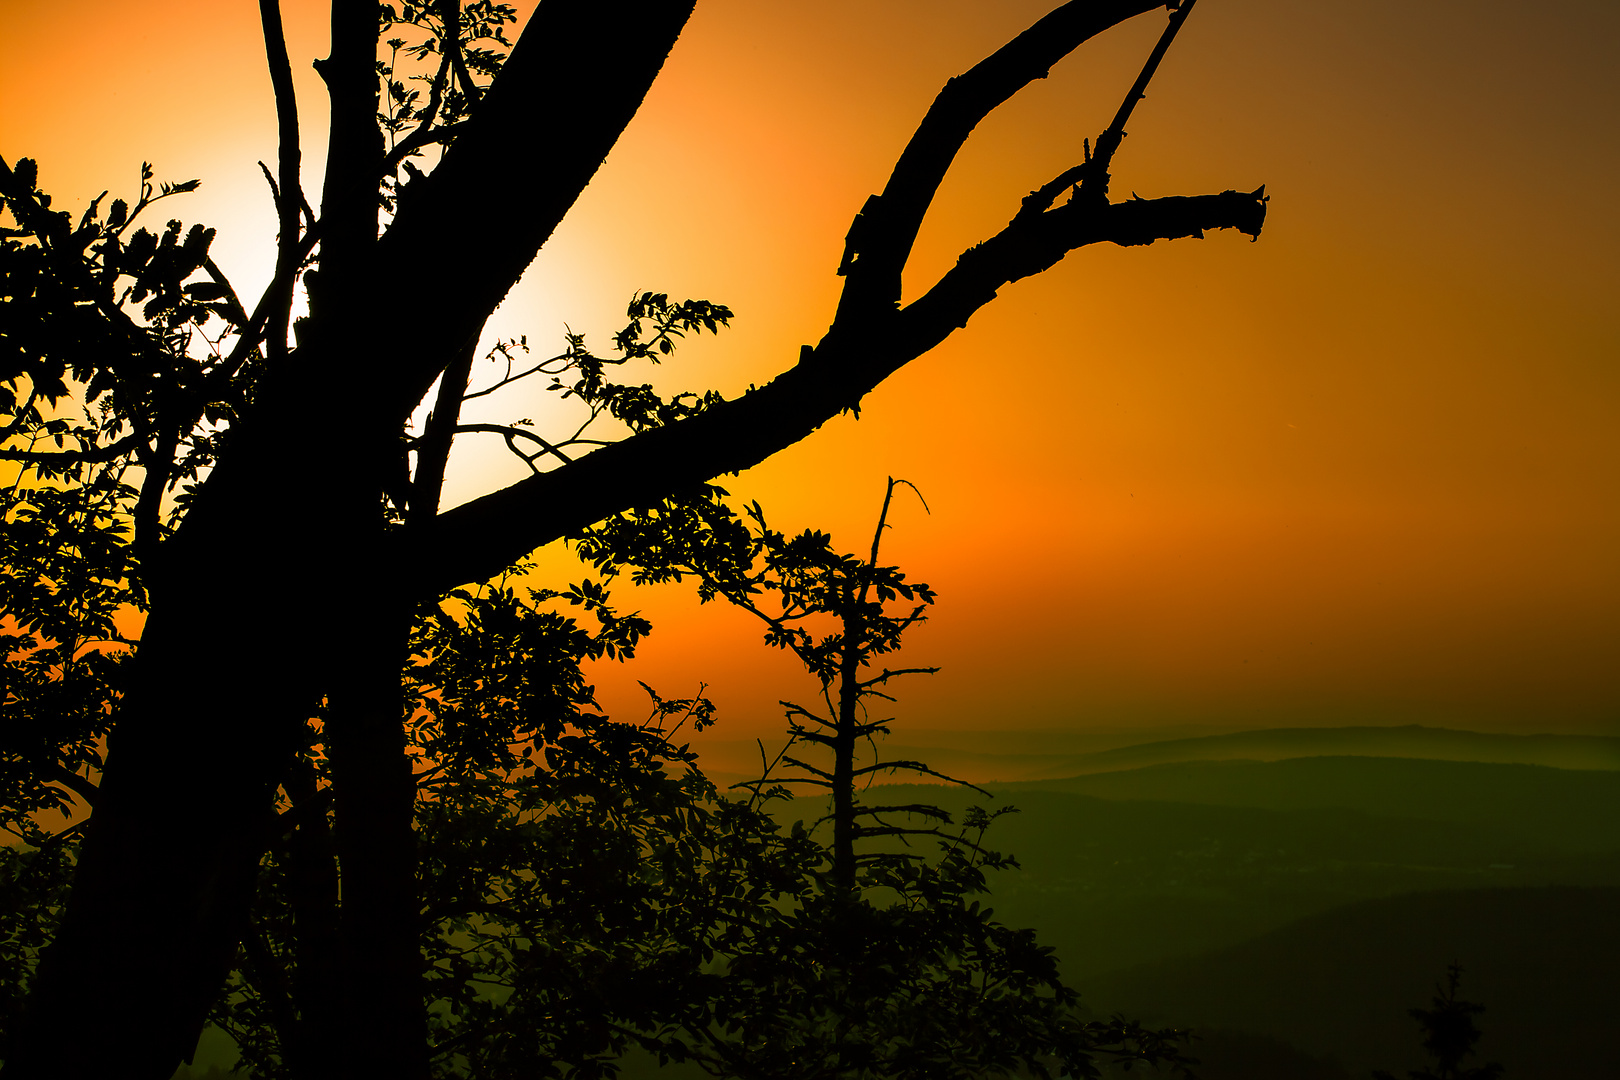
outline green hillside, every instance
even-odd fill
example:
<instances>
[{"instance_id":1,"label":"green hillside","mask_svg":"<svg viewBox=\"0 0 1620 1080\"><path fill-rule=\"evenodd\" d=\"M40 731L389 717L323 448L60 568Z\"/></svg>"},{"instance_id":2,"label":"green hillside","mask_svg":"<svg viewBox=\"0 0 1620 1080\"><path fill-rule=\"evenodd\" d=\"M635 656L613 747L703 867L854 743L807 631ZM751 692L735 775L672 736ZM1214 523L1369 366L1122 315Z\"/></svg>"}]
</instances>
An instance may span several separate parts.
<instances>
[{"instance_id":1,"label":"green hillside","mask_svg":"<svg viewBox=\"0 0 1620 1080\"><path fill-rule=\"evenodd\" d=\"M1089 976L1112 968L1230 946L1304 917L1362 900L1425 890L1532 884L1620 885L1620 857L1613 853L1570 854L1562 844L1533 830L1511 829L1487 822L1401 818L1333 807L1288 810L1167 802L1111 800L1065 792L1029 789L1000 793L1021 812L998 819L987 838L988 846L1017 856L1021 867L991 877L992 903L1004 922L1038 928L1043 941L1057 948L1069 978L1084 987ZM872 803L933 800L954 811L985 798L961 789L897 785L868 792ZM793 816L817 817L820 802L803 799Z\"/></svg>"},{"instance_id":2,"label":"green hillside","mask_svg":"<svg viewBox=\"0 0 1620 1080\"><path fill-rule=\"evenodd\" d=\"M1620 888L1536 888L1430 892L1361 902L1291 924L1251 941L1193 958L1163 961L1091 978L1086 982L1087 998L1098 1011L1120 1009L1150 1021L1242 1032L1287 1043L1313 1057L1336 1059L1350 1076L1365 1078L1373 1067L1391 1068L1399 1075L1423 1062L1416 1026L1405 1010L1427 1005L1435 984L1454 959L1465 967L1463 997L1488 1006L1478 1022L1483 1034L1480 1060L1500 1060L1510 1080L1547 1080L1620 1076L1620 1041L1612 1037L1620 1010L1620 982L1613 977L1620 960ZM1202 1052L1222 1073L1232 1065L1219 1037ZM1253 1080L1297 1074L1252 1070Z\"/></svg>"},{"instance_id":3,"label":"green hillside","mask_svg":"<svg viewBox=\"0 0 1620 1080\"><path fill-rule=\"evenodd\" d=\"M996 759L961 744L944 764L923 748L884 747L886 756L917 756L949 769L995 762L1039 771L1059 760L1100 763L1053 778L990 784L990 794L939 785L883 785L864 792L867 804L937 803L958 814L970 805L1015 805L1021 812L998 819L985 841L1019 858L1020 868L992 875L989 902L1004 923L1037 928L1090 1009L1201 1029L1202 1080L1365 1080L1375 1065L1400 1071L1418 1064L1418 1035L1405 1009L1426 1004L1434 982L1453 958L1466 966L1465 997L1486 1002L1487 1050L1510 1066L1506 1079L1620 1075L1600 1037L1612 1024L1620 981L1601 982L1620 965L1615 912L1620 898L1620 769L1566 769L1520 759L1574 754L1591 766L1616 739L1497 736L1419 728L1247 732L1044 757L1016 739ZM780 806L784 819L814 821L825 800L807 796ZM1519 756L1511 761L1459 760L1466 753ZM652 1062L638 1060L626 1075L653 1076ZM194 1075L214 1062L205 1053Z\"/></svg>"},{"instance_id":4,"label":"green hillside","mask_svg":"<svg viewBox=\"0 0 1620 1080\"><path fill-rule=\"evenodd\" d=\"M1058 791L1116 800L1149 800L1285 810L1344 808L1371 815L1486 823L1571 851L1620 850L1620 772L1564 770L1543 766L1361 756L1296 758L1277 761L1191 761L1067 778L991 786L993 790L1014 803L1026 802L1031 791Z\"/></svg>"},{"instance_id":5,"label":"green hillside","mask_svg":"<svg viewBox=\"0 0 1620 1080\"><path fill-rule=\"evenodd\" d=\"M1408 725L1396 727L1285 728L1248 731L1220 735L1150 742L1077 756L1070 761L1076 773L1102 772L1176 761L1239 759L1264 760L1313 756L1363 756L1415 758L1488 763L1540 765L1565 769L1620 770L1620 738L1609 736L1545 734L1514 735Z\"/></svg>"}]
</instances>

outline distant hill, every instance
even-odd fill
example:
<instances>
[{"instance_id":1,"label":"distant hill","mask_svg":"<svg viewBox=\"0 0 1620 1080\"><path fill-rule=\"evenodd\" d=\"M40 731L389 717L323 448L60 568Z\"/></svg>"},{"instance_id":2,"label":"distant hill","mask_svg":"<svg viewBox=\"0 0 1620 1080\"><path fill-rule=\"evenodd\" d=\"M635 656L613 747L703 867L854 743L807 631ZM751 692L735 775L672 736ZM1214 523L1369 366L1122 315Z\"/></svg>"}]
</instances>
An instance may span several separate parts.
<instances>
[{"instance_id":1,"label":"distant hill","mask_svg":"<svg viewBox=\"0 0 1620 1080\"><path fill-rule=\"evenodd\" d=\"M1072 775L1128 769L1173 762L1242 759L1265 761L1314 756L1352 756L1395 757L1488 763L1539 765L1572 770L1620 770L1620 737L1546 734L1511 735L1409 725L1397 727L1283 728L1152 742L1054 759L1050 769L1073 768Z\"/></svg>"},{"instance_id":2,"label":"distant hill","mask_svg":"<svg viewBox=\"0 0 1620 1080\"><path fill-rule=\"evenodd\" d=\"M1620 1010L1620 919L1620 888L1541 888L1435 891L1366 901L1305 919L1247 942L1200 956L1159 962L1090 978L1084 986L1088 1003L1102 1013L1118 1009L1147 1021L1242 1032L1281 1041L1316 1059L1335 1059L1348 1075L1364 1078L1377 1066L1401 1074L1423 1062L1417 1027L1405 1010L1428 1005L1436 982L1453 959L1464 966L1463 996L1488 1007L1477 1022L1484 1033L1479 1061L1498 1060L1511 1080L1620 1076L1620 1040L1613 1035ZM1296 1073L1251 1071L1252 1080L1293 1077Z\"/></svg>"},{"instance_id":3,"label":"distant hill","mask_svg":"<svg viewBox=\"0 0 1620 1080\"><path fill-rule=\"evenodd\" d=\"M1324 756L1267 761L1222 760L1181 762L1064 778L992 785L990 789L1017 803L1033 790L1066 792L1116 800L1145 800L1286 810L1338 807L1378 816L1489 823L1568 851L1620 851L1620 772L1559 769L1545 766L1363 756Z\"/></svg>"},{"instance_id":4,"label":"distant hill","mask_svg":"<svg viewBox=\"0 0 1620 1080\"><path fill-rule=\"evenodd\" d=\"M1227 946L1338 906L1372 898L1443 888L1471 889L1494 885L1620 885L1620 854L1605 850L1573 855L1558 834L1563 825L1556 816L1533 817L1512 827L1488 821L1394 817L1344 807L1272 808L1103 798L1029 785L996 787L991 805L1011 803L1021 811L996 821L986 838L988 847L1015 855L1021 867L990 876L990 902L1004 922L1038 929L1042 942L1057 947L1066 975L1083 987L1088 976L1113 968ZM954 812L988 801L970 790L920 786L875 787L865 796L872 804L936 803ZM1464 765L1451 781L1461 803L1487 803L1492 766ZM822 814L822 800L807 798L784 808L785 817L812 820ZM1342 767L1353 772L1379 766L1379 759L1343 759Z\"/></svg>"},{"instance_id":5,"label":"distant hill","mask_svg":"<svg viewBox=\"0 0 1620 1080\"><path fill-rule=\"evenodd\" d=\"M885 757L924 760L940 771L969 781L1010 780L1050 775L1055 763L1077 760L1099 751L1138 745L1150 739L1181 739L1215 733L1208 729L1180 728L1117 731L1017 730L955 731L923 729L898 724L895 737L880 742ZM757 741L723 738L724 728L694 737L691 745L699 754L704 772L717 782L757 778L761 767L760 748ZM774 754L784 743L786 735L764 739L768 753Z\"/></svg>"},{"instance_id":6,"label":"distant hill","mask_svg":"<svg viewBox=\"0 0 1620 1080\"><path fill-rule=\"evenodd\" d=\"M1187 729L1146 732L999 731L955 732L916 730L898 726L895 737L880 744L884 757L923 760L944 773L976 783L1053 779L1187 761L1251 760L1266 761L1315 756L1368 756L1547 766L1561 769L1620 771L1620 737L1547 734L1511 735L1409 725L1398 727L1283 728L1182 736ZM716 739L711 736L693 742L707 772L726 783L758 776L760 754L754 741Z\"/></svg>"}]
</instances>

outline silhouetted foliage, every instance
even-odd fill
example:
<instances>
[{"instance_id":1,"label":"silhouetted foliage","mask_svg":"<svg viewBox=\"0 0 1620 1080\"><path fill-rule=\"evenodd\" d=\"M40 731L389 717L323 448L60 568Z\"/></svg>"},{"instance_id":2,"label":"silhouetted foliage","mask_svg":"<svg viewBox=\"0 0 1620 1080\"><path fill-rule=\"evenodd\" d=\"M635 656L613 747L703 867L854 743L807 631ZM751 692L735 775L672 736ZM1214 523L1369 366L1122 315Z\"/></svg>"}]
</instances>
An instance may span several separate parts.
<instances>
[{"instance_id":1,"label":"silhouetted foliage","mask_svg":"<svg viewBox=\"0 0 1620 1080\"><path fill-rule=\"evenodd\" d=\"M786 702L790 743L778 760L793 772L780 781L825 789L832 797L832 884L845 892L853 888L858 862L887 858L874 852L858 857L854 844L864 837L926 833L931 830L883 824L883 813L904 813L948 821L931 806L865 807L858 804L856 785L884 772L906 771L937 776L926 764L914 761L879 761L857 768L856 748L890 732L886 720L872 720L867 711L868 700L893 700L886 691L890 681L905 675L934 673L933 667L869 670L874 659L895 653L905 630L923 620L936 595L927 584L910 582L896 567L879 565L878 553L897 481L889 480L869 558L833 552L829 536L809 530L791 538L769 527L757 501L739 517L723 502L724 490L708 485L687 498L667 500L657 508L615 516L589 530L579 544L580 555L610 574L629 564L638 583L696 578L701 601L721 596L766 622L765 644L791 651L820 683L822 703L818 708ZM820 747L832 755L830 769L793 755L797 743ZM755 790L774 781L767 773Z\"/></svg>"},{"instance_id":2,"label":"silhouetted foliage","mask_svg":"<svg viewBox=\"0 0 1620 1080\"><path fill-rule=\"evenodd\" d=\"M1412 1008L1408 1013L1419 1025L1423 1035L1422 1046L1434 1060L1433 1065L1407 1072L1408 1080L1493 1080L1502 1075L1503 1067L1495 1062L1472 1066L1464 1063L1476 1054L1476 1046L1482 1036L1473 1019L1486 1010L1483 1005L1461 999L1458 995L1462 967L1454 962L1448 967L1446 983L1437 986L1430 1009ZM1373 1073L1375 1080L1395 1080L1394 1075L1382 1069Z\"/></svg>"},{"instance_id":3,"label":"silhouetted foliage","mask_svg":"<svg viewBox=\"0 0 1620 1080\"><path fill-rule=\"evenodd\" d=\"M437 836L544 834L600 858L609 880L669 836L688 837L697 898L734 842L799 850L687 780L655 730L603 727L569 664L634 647L634 621L572 629L532 605L573 601L598 617L610 611L592 585L543 600L469 591L436 616L431 606L468 582L490 581L537 547L753 464L810 433L962 325L1001 288L1095 242L1137 245L1231 227L1258 236L1266 212L1264 191L1108 202L1109 170L1131 112L1192 2L1183 1L1094 154L1033 191L1006 226L903 307L899 281L933 195L967 136L985 116L1087 39L1155 3L1070 0L947 86L846 238L843 294L829 332L777 378L731 401L706 391L663 398L607 369L669 355L680 336L727 324L721 305L640 292L608 359L571 337L563 354L525 368L526 340L498 342L490 355L506 369L491 385L468 392L483 325L575 201L636 110L691 12L692 4L545 0L513 43L510 6L452 1L333 5L330 55L315 64L329 92L330 131L319 210L304 196L299 108L277 0L259 3L281 146L265 176L279 223L274 274L250 309L209 256L213 230L172 221L152 232L135 224L152 204L198 183L157 184L143 165L138 196L72 217L54 208L32 161L0 162L0 199L12 223L0 230L0 458L22 466L6 504L6 821L57 868L22 903L36 927L54 925L67 866L74 880L54 943L36 973L26 931L11 986L31 985L31 1007L7 1032L6 1077L167 1076L190 1051L243 942L235 1020L301 1069L423 1080L448 1055L483 1061L461 1021L485 1008L423 965L422 934L509 958L511 1001L553 1002L523 955L559 901L512 865L545 865L540 848L506 851L508 879ZM528 478L445 512L438 501L456 435L498 434L529 466ZM543 433L534 423L462 424L462 403L538 373L584 409L578 425ZM538 1003L525 1032L534 1054L591 1061L618 1036L582 1035ZM663 909L617 908L635 926L607 969L622 972L657 954ZM424 930L424 899L448 882L524 928L516 938L490 913L451 908ZM80 849L31 831L77 798L95 806ZM534 753L579 785L517 784ZM460 655L511 663L493 683L468 675ZM972 876L939 869L941 895L967 895ZM507 207L497 228L469 207ZM298 287L308 290L309 315L292 319Z\"/></svg>"},{"instance_id":4,"label":"silhouetted foliage","mask_svg":"<svg viewBox=\"0 0 1620 1080\"><path fill-rule=\"evenodd\" d=\"M831 824L826 861L816 866L816 890L742 940L726 955L726 972L699 1001L705 1011L659 1050L662 1060L694 1060L716 1075L747 1077L960 1077L1021 1074L1097 1076L1096 1057L1178 1063L1181 1032L1150 1030L1124 1020L1082 1023L1074 1015L1078 996L1060 979L1052 949L1036 943L1034 932L1004 927L977 898L987 893L986 872L1016 867L1015 861L982 845L992 820L1014 808L969 808L958 827L949 812L929 803L865 805L858 791L879 775L906 771L954 782L918 760L884 760L876 747L892 720L871 718L870 701L892 702L889 683L902 675L935 673L935 668L871 667L899 650L903 633L923 620L935 592L878 559L897 480L889 479L868 557L836 553L828 535L808 530L791 537L770 527L757 501L737 515L713 486L610 518L585 533L578 552L609 575L628 570L637 583L695 579L700 600L723 597L766 623L765 645L790 650L821 685L821 707L786 702L789 741L758 780L737 785L765 803L782 798L791 783L828 792L830 809L812 828ZM931 861L909 847L924 836L937 842L940 854ZM818 747L832 756L830 768L805 759L799 745ZM875 761L857 766L860 743L873 747Z\"/></svg>"},{"instance_id":5,"label":"silhouetted foliage","mask_svg":"<svg viewBox=\"0 0 1620 1080\"><path fill-rule=\"evenodd\" d=\"M70 840L31 848L9 845L0 846L0 911L6 916L0 923L0 1055L5 1053L5 1039L15 1032L28 992L32 986L39 956L56 934L73 869L74 845Z\"/></svg>"},{"instance_id":6,"label":"silhouetted foliage","mask_svg":"<svg viewBox=\"0 0 1620 1080\"><path fill-rule=\"evenodd\" d=\"M504 583L461 592L420 619L406 682L414 705L410 727L416 764L416 831L432 1067L435 1076L611 1075L615 1058L669 1021L704 1006L690 997L712 989L701 973L730 939L808 894L819 851L804 836L782 833L773 819L748 803L720 798L672 738L688 725L701 730L711 719L708 701L657 699L645 724L616 723L598 715L579 663L612 650L628 657L646 624L612 614L599 587L523 597ZM323 959L301 951L300 933L311 920L327 917L298 886L300 852L290 837L266 859L243 963L214 1019L235 1037L254 1076L306 1076L322 1063L308 1060L322 1020L298 965ZM596 633L537 605L562 595L577 602L600 620ZM327 764L316 752L309 762L317 793L327 785ZM298 829L326 830L325 813Z\"/></svg>"}]
</instances>

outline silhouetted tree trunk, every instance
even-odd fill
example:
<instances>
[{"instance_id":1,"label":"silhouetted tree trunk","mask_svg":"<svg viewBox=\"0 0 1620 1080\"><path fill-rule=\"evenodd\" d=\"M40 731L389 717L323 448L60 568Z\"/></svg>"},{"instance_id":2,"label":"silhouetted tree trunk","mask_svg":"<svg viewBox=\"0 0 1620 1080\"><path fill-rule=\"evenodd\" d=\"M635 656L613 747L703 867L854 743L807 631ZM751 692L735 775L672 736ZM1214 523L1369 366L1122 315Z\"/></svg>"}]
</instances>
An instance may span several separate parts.
<instances>
[{"instance_id":1,"label":"silhouetted tree trunk","mask_svg":"<svg viewBox=\"0 0 1620 1080\"><path fill-rule=\"evenodd\" d=\"M6 1078L165 1080L191 1050L240 940L277 788L288 781L312 708L328 698L342 885L341 941L348 1076L426 1076L410 816L410 777L400 725L399 668L410 606L466 581L482 580L538 547L613 513L759 461L806 436L961 326L1006 283L1044 270L1084 243L1143 244L1229 226L1258 235L1265 210L1261 192L1106 203L1106 162L1059 176L1032 195L1004 231L973 248L920 299L900 309L900 275L933 194L963 141L983 117L1097 31L1159 5L1141 0L1073 0L942 90L882 192L857 217L845 256L846 289L830 332L771 384L667 428L649 431L400 531L384 532L380 502L406 421L440 374L472 348L484 323L571 206L638 107L693 8L690 0L544 0L488 93L436 169L404 187L390 228L377 238L374 2L336 0L332 56L320 66L332 94L333 120L311 315L291 352L274 345L257 397L179 531L152 564L153 609L141 642L134 685L120 705L104 783L61 934L44 961L26 1025L11 1049ZM1081 179L1091 197L1052 205Z\"/></svg>"},{"instance_id":2,"label":"silhouetted tree trunk","mask_svg":"<svg viewBox=\"0 0 1620 1080\"><path fill-rule=\"evenodd\" d=\"M294 808L307 816L287 838L286 849L289 903L293 912L295 942L290 993L299 1013L293 1028L284 1038L288 1044L289 1063L301 1080L325 1080L340 1074L342 1011L338 964L340 945L338 930L339 882L335 848L314 766L305 760L294 765L284 786L292 800Z\"/></svg>"},{"instance_id":3,"label":"silhouetted tree trunk","mask_svg":"<svg viewBox=\"0 0 1620 1080\"><path fill-rule=\"evenodd\" d=\"M838 683L838 722L833 733L833 766L832 791L833 813L832 883L835 890L847 900L854 898L857 870L855 843L857 829L854 762L859 730L858 712L861 698L859 683L862 656L856 643L861 640L860 616L858 610L852 610L843 618L844 648L840 657ZM852 596L848 601L854 607Z\"/></svg>"}]
</instances>

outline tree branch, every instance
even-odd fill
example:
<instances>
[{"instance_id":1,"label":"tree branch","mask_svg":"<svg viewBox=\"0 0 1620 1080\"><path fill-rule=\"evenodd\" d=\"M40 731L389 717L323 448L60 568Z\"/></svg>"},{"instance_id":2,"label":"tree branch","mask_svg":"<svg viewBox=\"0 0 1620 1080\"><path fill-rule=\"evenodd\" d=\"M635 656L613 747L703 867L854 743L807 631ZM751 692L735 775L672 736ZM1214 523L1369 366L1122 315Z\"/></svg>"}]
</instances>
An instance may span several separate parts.
<instances>
[{"instance_id":1,"label":"tree branch","mask_svg":"<svg viewBox=\"0 0 1620 1080\"><path fill-rule=\"evenodd\" d=\"M390 357L390 378L368 382L380 405L403 423L448 362L477 335L485 317L509 291L580 194L638 108L690 14L693 0L549 0L533 14L475 113L431 173L408 184L391 227L378 243L380 266L410 266L421 293L435 297L434 319L394 321L366 352ZM464 221L470 206L499 208L500 222L482 227L444 228L444 221ZM365 365L368 357L345 356L339 363Z\"/></svg>"},{"instance_id":2,"label":"tree branch","mask_svg":"<svg viewBox=\"0 0 1620 1080\"><path fill-rule=\"evenodd\" d=\"M1133 246L1230 227L1257 237L1265 217L1264 187L1254 192L1144 200L1093 208L1074 203L1016 223L968 253L930 290L884 327L859 336L837 321L816 349L802 351L799 363L768 384L667 427L649 430L450 510L404 543L399 552L402 583L427 597L495 574L533 550L628 508L655 506L666 496L726 473L740 472L805 437L845 409L852 409L887 376L941 342L1008 283L1048 268L1074 248L1102 241Z\"/></svg>"},{"instance_id":3,"label":"tree branch","mask_svg":"<svg viewBox=\"0 0 1620 1080\"><path fill-rule=\"evenodd\" d=\"M1125 127L1137 103L1144 98L1146 89L1168 49L1197 0L1182 0L1180 7L1173 11L1167 25L1108 128L1098 137L1095 154L1081 167L1086 171L1079 195L1095 201L1105 199L1108 189L1110 164L1126 134Z\"/></svg>"},{"instance_id":4,"label":"tree branch","mask_svg":"<svg viewBox=\"0 0 1620 1080\"><path fill-rule=\"evenodd\" d=\"M161 538L161 506L163 495L170 485L174 468L174 457L179 438L175 426L164 425L154 432L152 444L142 441L138 448L138 457L144 472L133 513L134 530L132 546L137 558L146 568L148 588L154 588L161 577L161 566L157 549ZM164 388L159 388L160 396L173 396Z\"/></svg>"},{"instance_id":5,"label":"tree branch","mask_svg":"<svg viewBox=\"0 0 1620 1080\"><path fill-rule=\"evenodd\" d=\"M853 409L882 379L947 338L1008 283L1047 269L1075 248L1102 241L1134 246L1231 227L1257 237L1265 218L1265 191L1108 203L1075 200L1051 210L1051 201L1080 174L1077 166L1033 194L1001 233L968 251L929 291L902 311L892 310L899 297L899 278L928 204L956 153L978 121L1086 39L1130 16L1160 5L1137 0L1071 0L944 88L899 160L882 197L871 199L853 226L844 268L849 276L833 325L815 348L804 346L797 365L763 387L664 428L649 430L454 509L406 540L398 565L425 596L492 575L532 550L627 508L656 505L667 494L749 466L805 437L845 409ZM1140 77L1126 100L1133 105L1146 83ZM459 270L478 263L450 260ZM467 145L462 139L447 163Z\"/></svg>"},{"instance_id":6,"label":"tree branch","mask_svg":"<svg viewBox=\"0 0 1620 1080\"><path fill-rule=\"evenodd\" d=\"M1088 39L1137 14L1166 5L1164 0L1069 0L962 75L947 81L897 162L881 196L870 198L847 237L843 268L847 280L838 308L838 320L860 319L893 311L901 296L901 274L934 194L960 149L976 125L1030 82L1047 76L1051 67Z\"/></svg>"},{"instance_id":7,"label":"tree branch","mask_svg":"<svg viewBox=\"0 0 1620 1080\"><path fill-rule=\"evenodd\" d=\"M937 674L941 669L937 667L923 667L906 669L883 669L880 674L869 679L858 681L856 685L860 690L865 691L869 688L886 682L892 678L912 674ZM886 695L874 694L874 696L887 697ZM908 619L907 626L912 621Z\"/></svg>"},{"instance_id":8,"label":"tree branch","mask_svg":"<svg viewBox=\"0 0 1620 1080\"><path fill-rule=\"evenodd\" d=\"M301 148L296 95L283 29L279 0L260 0L261 23L278 119L278 189L276 203L279 229L276 266L271 287L274 298L266 331L268 356L272 362L284 360L287 350L287 326L290 315L294 277L300 262L301 178Z\"/></svg>"},{"instance_id":9,"label":"tree branch","mask_svg":"<svg viewBox=\"0 0 1620 1080\"><path fill-rule=\"evenodd\" d=\"M575 461L557 446L535 433L524 428L502 425L480 423L460 425L454 429L455 433L491 433L501 435L512 452L533 470L538 471L534 464L535 459L550 454L566 464ZM516 446L516 439L528 439L540 447L534 455L525 454Z\"/></svg>"},{"instance_id":10,"label":"tree branch","mask_svg":"<svg viewBox=\"0 0 1620 1080\"><path fill-rule=\"evenodd\" d=\"M834 778L832 773L791 756L784 756L782 759L784 763L803 770L812 776L822 778L815 780L804 778L794 778L784 777L781 782L788 783L813 783L819 785L831 786Z\"/></svg>"},{"instance_id":11,"label":"tree branch","mask_svg":"<svg viewBox=\"0 0 1620 1080\"><path fill-rule=\"evenodd\" d=\"M968 250L934 287L900 313L901 330L897 336L924 351L935 346L996 295L1001 286L1047 270L1074 249L1101 241L1123 246L1145 246L1161 239L1202 238L1206 231L1230 227L1257 239L1264 222L1267 198L1263 186L1252 192L1227 191L1216 195L1138 200L1096 206L1077 200L1038 216L1018 218L991 240Z\"/></svg>"},{"instance_id":12,"label":"tree branch","mask_svg":"<svg viewBox=\"0 0 1620 1080\"><path fill-rule=\"evenodd\" d=\"M414 529L429 523L437 513L449 455L458 423L460 410L476 349L476 343L467 345L443 373L433 409L427 418L422 439L417 445L417 467L411 490L409 508L409 525Z\"/></svg>"},{"instance_id":13,"label":"tree branch","mask_svg":"<svg viewBox=\"0 0 1620 1080\"><path fill-rule=\"evenodd\" d=\"M384 156L380 171L383 176L390 176L413 154L429 145L446 142L465 130L466 122L458 122L429 129L425 123L412 131Z\"/></svg>"},{"instance_id":14,"label":"tree branch","mask_svg":"<svg viewBox=\"0 0 1620 1080\"><path fill-rule=\"evenodd\" d=\"M327 87L331 108L326 168L322 193L321 216L324 226L321 281L309 283L312 313L319 314L324 307L343 308L358 281L368 280L377 233L379 164L383 156L382 137L376 123L378 89L375 72L377 6L364 0L334 0L331 6L331 55L315 65Z\"/></svg>"},{"instance_id":15,"label":"tree branch","mask_svg":"<svg viewBox=\"0 0 1620 1080\"><path fill-rule=\"evenodd\" d=\"M440 16L445 32L443 40L446 53L451 62L456 80L469 101L475 108L481 101L483 95L467 67L461 46L460 35L460 24L461 6L459 0L438 0Z\"/></svg>"},{"instance_id":16,"label":"tree branch","mask_svg":"<svg viewBox=\"0 0 1620 1080\"><path fill-rule=\"evenodd\" d=\"M935 770L921 762L907 760L880 761L874 764L852 770L852 776L859 776L886 771L908 771L933 776L959 786L967 787L989 796L988 792L974 784Z\"/></svg>"}]
</instances>

